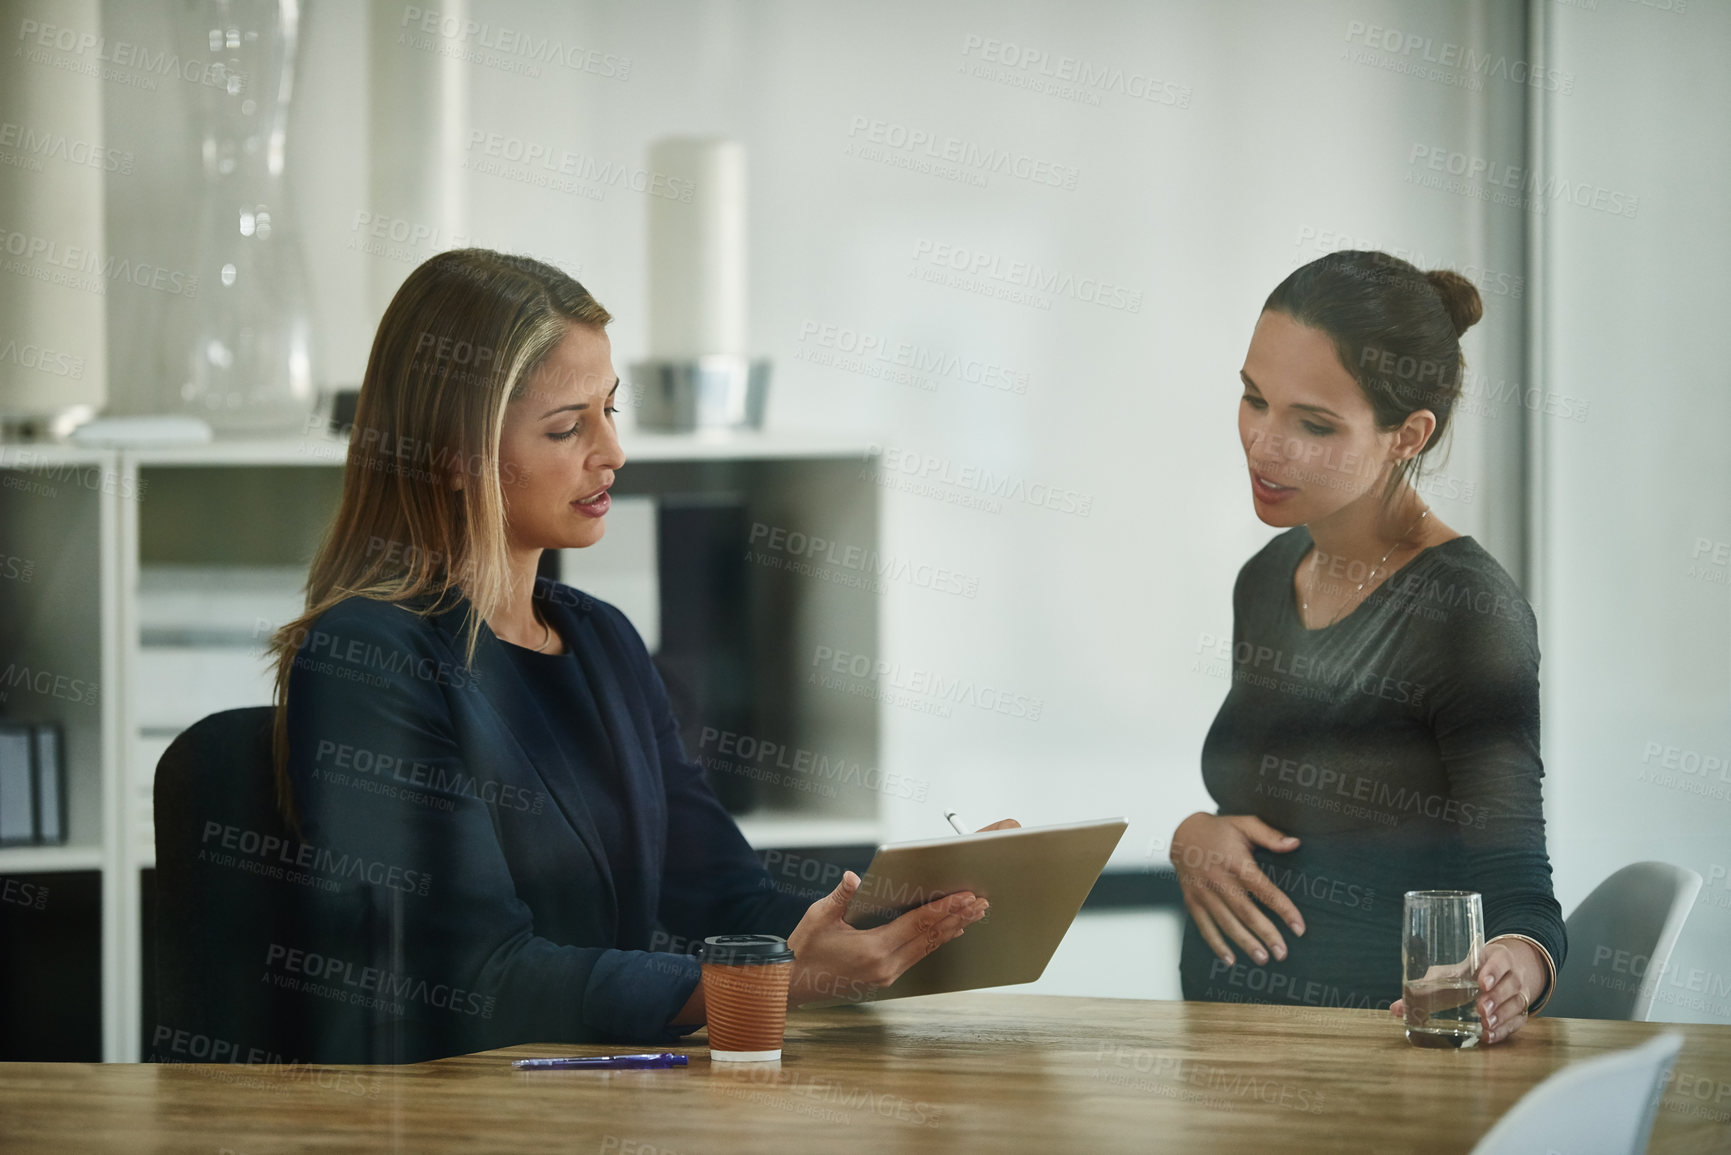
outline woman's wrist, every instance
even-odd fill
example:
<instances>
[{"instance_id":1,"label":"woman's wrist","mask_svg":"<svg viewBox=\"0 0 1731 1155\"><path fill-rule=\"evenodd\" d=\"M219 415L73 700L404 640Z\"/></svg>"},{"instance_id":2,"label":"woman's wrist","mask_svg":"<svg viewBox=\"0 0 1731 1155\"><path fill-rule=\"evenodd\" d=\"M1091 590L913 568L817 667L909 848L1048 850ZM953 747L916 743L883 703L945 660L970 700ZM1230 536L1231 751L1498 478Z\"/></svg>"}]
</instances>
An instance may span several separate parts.
<instances>
[{"instance_id":1,"label":"woman's wrist","mask_svg":"<svg viewBox=\"0 0 1731 1155\"><path fill-rule=\"evenodd\" d=\"M693 988L685 1003L669 1022L669 1026L680 1027L694 1027L706 1024L706 1006L701 979Z\"/></svg>"}]
</instances>

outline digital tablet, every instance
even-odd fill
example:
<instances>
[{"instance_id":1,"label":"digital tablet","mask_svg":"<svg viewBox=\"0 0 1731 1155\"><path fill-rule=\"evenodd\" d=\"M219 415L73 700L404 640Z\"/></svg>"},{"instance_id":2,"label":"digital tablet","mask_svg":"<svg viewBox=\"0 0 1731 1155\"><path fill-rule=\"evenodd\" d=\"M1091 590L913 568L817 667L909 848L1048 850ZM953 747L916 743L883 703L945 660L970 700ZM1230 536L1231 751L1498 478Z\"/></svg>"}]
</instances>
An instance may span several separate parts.
<instances>
[{"instance_id":1,"label":"digital tablet","mask_svg":"<svg viewBox=\"0 0 1731 1155\"><path fill-rule=\"evenodd\" d=\"M1032 982L1039 978L1128 826L1123 817L1055 826L1015 828L879 847L843 918L861 930L884 924L904 912L951 893L970 891L991 901L988 915L908 969L893 985L832 1002L870 1001Z\"/></svg>"}]
</instances>

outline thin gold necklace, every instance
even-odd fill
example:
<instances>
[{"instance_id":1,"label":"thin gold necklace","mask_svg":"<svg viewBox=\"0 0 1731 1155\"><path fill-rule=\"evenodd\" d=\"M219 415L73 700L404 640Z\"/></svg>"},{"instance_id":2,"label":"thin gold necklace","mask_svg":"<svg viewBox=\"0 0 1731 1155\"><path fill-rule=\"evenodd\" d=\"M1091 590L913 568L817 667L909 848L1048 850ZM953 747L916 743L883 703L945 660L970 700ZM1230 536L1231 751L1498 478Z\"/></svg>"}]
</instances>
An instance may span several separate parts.
<instances>
[{"instance_id":1,"label":"thin gold necklace","mask_svg":"<svg viewBox=\"0 0 1731 1155\"><path fill-rule=\"evenodd\" d=\"M1352 597L1343 602L1334 615L1322 628L1326 628L1336 623L1344 613L1347 605L1355 599L1405 540L1410 537L1429 512L1428 505L1413 522L1405 533L1399 536L1390 548L1357 586ZM1310 567L1309 591L1301 597L1301 612L1308 614L1308 595L1314 593L1316 581L1315 576L1316 564L1321 552L1313 548Z\"/></svg>"},{"instance_id":2,"label":"thin gold necklace","mask_svg":"<svg viewBox=\"0 0 1731 1155\"><path fill-rule=\"evenodd\" d=\"M533 648L533 652L542 652L550 642L552 634L549 626L545 619L539 619L543 625L544 635L542 641L537 646Z\"/></svg>"}]
</instances>

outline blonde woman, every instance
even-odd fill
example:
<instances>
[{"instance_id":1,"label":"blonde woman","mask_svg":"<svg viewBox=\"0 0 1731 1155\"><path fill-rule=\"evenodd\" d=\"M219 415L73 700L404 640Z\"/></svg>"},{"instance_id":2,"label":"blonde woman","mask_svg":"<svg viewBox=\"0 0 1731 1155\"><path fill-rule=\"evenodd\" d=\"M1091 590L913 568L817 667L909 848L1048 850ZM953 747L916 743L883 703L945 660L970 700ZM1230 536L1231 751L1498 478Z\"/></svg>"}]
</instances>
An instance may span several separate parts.
<instances>
[{"instance_id":1,"label":"blonde woman","mask_svg":"<svg viewBox=\"0 0 1731 1155\"><path fill-rule=\"evenodd\" d=\"M705 1021L697 961L674 949L712 934L754 932L787 935L797 957L790 1005L886 985L986 910L973 894L948 895L871 932L851 929L839 917L860 880L850 872L832 894L812 905L779 893L681 745L663 686L635 629L617 609L565 585L536 580L542 550L590 547L603 536L615 474L626 463L613 418L618 381L605 328L612 317L577 281L542 262L477 249L440 253L410 274L382 318L361 388L340 508L311 568L305 614L276 635L278 807L342 883L308 896L306 944L284 944L279 967L298 949L301 976L348 988L323 1052L402 1062L530 1041L669 1041Z\"/></svg>"}]
</instances>

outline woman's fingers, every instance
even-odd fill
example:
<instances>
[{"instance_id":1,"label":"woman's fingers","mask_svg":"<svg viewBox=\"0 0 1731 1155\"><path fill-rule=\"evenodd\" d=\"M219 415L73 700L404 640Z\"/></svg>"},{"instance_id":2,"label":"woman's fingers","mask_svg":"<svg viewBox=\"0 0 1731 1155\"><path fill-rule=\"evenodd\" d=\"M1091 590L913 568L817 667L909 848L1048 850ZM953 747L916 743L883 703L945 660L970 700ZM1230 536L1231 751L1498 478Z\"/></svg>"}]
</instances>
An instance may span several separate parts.
<instances>
[{"instance_id":1,"label":"woman's fingers","mask_svg":"<svg viewBox=\"0 0 1731 1155\"><path fill-rule=\"evenodd\" d=\"M856 989L886 986L925 954L960 934L963 928L983 915L988 904L970 892L948 895L904 913L885 925L861 931L847 925L842 917L860 879L849 871L833 893L814 903L788 939L796 954L794 981L790 988L790 1005L814 997L813 977L822 978L829 987L849 983Z\"/></svg>"},{"instance_id":2,"label":"woman's fingers","mask_svg":"<svg viewBox=\"0 0 1731 1155\"><path fill-rule=\"evenodd\" d=\"M1204 891L1218 901L1209 904L1223 930L1241 946L1259 965L1266 963L1270 952L1278 959L1284 959L1287 949L1282 936L1238 879L1230 875L1220 874L1209 880ZM1260 879L1277 897L1285 898L1251 861L1242 868L1242 877ZM1296 909L1288 902L1292 917L1297 918ZM1227 913L1224 918L1217 907L1223 907Z\"/></svg>"},{"instance_id":3,"label":"woman's fingers","mask_svg":"<svg viewBox=\"0 0 1731 1155\"><path fill-rule=\"evenodd\" d=\"M1518 978L1505 951L1494 946L1486 950L1484 960L1474 978L1480 990L1478 1011L1482 1020L1489 1026L1496 1015L1499 1001L1513 997L1513 991L1518 989ZM1502 991L1499 999L1499 987Z\"/></svg>"},{"instance_id":4,"label":"woman's fingers","mask_svg":"<svg viewBox=\"0 0 1731 1155\"><path fill-rule=\"evenodd\" d=\"M926 938L948 920L953 920L955 926L963 926L977 918L976 907L983 913L984 903L970 892L958 892L935 900L906 912L890 922L869 933L885 944L886 953L892 954L910 942Z\"/></svg>"},{"instance_id":5,"label":"woman's fingers","mask_svg":"<svg viewBox=\"0 0 1731 1155\"><path fill-rule=\"evenodd\" d=\"M1271 951L1276 959L1285 959L1288 949L1277 928L1240 884L1230 875L1214 874L1205 881L1194 881L1186 890L1186 900L1194 917L1199 906L1204 907L1222 934L1237 943L1258 965L1266 964ZM1216 944L1210 941L1217 955L1230 962ZM1287 903L1291 918L1298 919L1296 909ZM1267 881L1252 864L1247 870ZM1285 899L1276 888L1274 893Z\"/></svg>"},{"instance_id":6,"label":"woman's fingers","mask_svg":"<svg viewBox=\"0 0 1731 1155\"><path fill-rule=\"evenodd\" d=\"M1528 1019L1528 1005L1513 955L1499 944L1486 951L1485 961L1476 975L1480 989L1479 1010L1483 1026L1484 1041L1488 1044L1500 1042L1521 1028Z\"/></svg>"},{"instance_id":7,"label":"woman's fingers","mask_svg":"<svg viewBox=\"0 0 1731 1155\"><path fill-rule=\"evenodd\" d=\"M1280 917L1295 934L1303 935L1304 923L1302 916L1288 895L1279 888L1252 860L1241 872L1241 880L1249 892L1266 907Z\"/></svg>"},{"instance_id":8,"label":"woman's fingers","mask_svg":"<svg viewBox=\"0 0 1731 1155\"><path fill-rule=\"evenodd\" d=\"M1020 828L1022 823L1012 818L1006 818L995 822L981 828L976 832L984 832L1005 829Z\"/></svg>"},{"instance_id":9,"label":"woman's fingers","mask_svg":"<svg viewBox=\"0 0 1731 1155\"><path fill-rule=\"evenodd\" d=\"M1251 851L1252 845L1260 845L1272 850L1283 852L1296 849L1298 840L1275 829L1254 816L1242 815L1229 818L1228 823L1244 842L1240 852L1222 858L1218 870L1209 872L1216 877L1228 876L1286 923L1295 934L1303 935L1305 926L1302 916L1287 894L1277 887L1256 861ZM1272 938L1264 936L1271 948L1279 937L1278 932L1272 932ZM1234 892L1216 884L1216 888L1230 894ZM1277 953L1283 954L1285 949L1283 941Z\"/></svg>"},{"instance_id":10,"label":"woman's fingers","mask_svg":"<svg viewBox=\"0 0 1731 1155\"><path fill-rule=\"evenodd\" d=\"M1489 1042L1507 1035L1513 1029L1511 1025L1516 1018L1524 1019L1527 1008L1518 975L1512 967L1502 971L1501 976L1489 987L1481 986L1479 1010ZM1484 976L1492 968L1481 968L1481 984Z\"/></svg>"},{"instance_id":11,"label":"woman's fingers","mask_svg":"<svg viewBox=\"0 0 1731 1155\"><path fill-rule=\"evenodd\" d=\"M1235 958L1224 937L1201 901L1187 893L1185 899L1192 918L1204 940L1212 951L1228 966L1235 965Z\"/></svg>"},{"instance_id":12,"label":"woman's fingers","mask_svg":"<svg viewBox=\"0 0 1731 1155\"><path fill-rule=\"evenodd\" d=\"M839 921L844 915L853 895L861 881L860 877L851 871L845 871L841 882L821 901L825 904L823 912L826 918Z\"/></svg>"},{"instance_id":13,"label":"woman's fingers","mask_svg":"<svg viewBox=\"0 0 1731 1155\"><path fill-rule=\"evenodd\" d=\"M1404 1018L1405 1013L1404 1002L1404 998L1393 1002L1390 1007L1390 1012L1393 1017L1400 1018Z\"/></svg>"},{"instance_id":14,"label":"woman's fingers","mask_svg":"<svg viewBox=\"0 0 1731 1155\"><path fill-rule=\"evenodd\" d=\"M1302 916L1288 895L1277 886L1248 852L1235 868L1238 880L1255 898L1281 918L1294 933L1300 935L1304 934L1304 922ZM1283 834L1254 817L1246 816L1242 821L1249 826L1239 828L1250 841L1274 851L1287 851L1297 848L1297 839Z\"/></svg>"},{"instance_id":15,"label":"woman's fingers","mask_svg":"<svg viewBox=\"0 0 1731 1155\"><path fill-rule=\"evenodd\" d=\"M1170 854L1189 910L1206 942L1217 956L1231 965L1236 954L1228 942L1234 943L1259 964L1287 957L1288 950L1281 931L1267 912L1284 921L1294 934L1304 934L1305 923L1295 904L1263 872L1251 852L1257 844L1281 852L1295 849L1299 841L1251 815L1214 816L1199 812L1186 819L1174 833Z\"/></svg>"},{"instance_id":16,"label":"woman's fingers","mask_svg":"<svg viewBox=\"0 0 1731 1155\"><path fill-rule=\"evenodd\" d=\"M1211 889L1203 896L1210 913L1223 933L1259 964L1267 962L1267 951L1263 943L1241 921L1224 895Z\"/></svg>"},{"instance_id":17,"label":"woman's fingers","mask_svg":"<svg viewBox=\"0 0 1731 1155\"><path fill-rule=\"evenodd\" d=\"M890 985L911 967L932 952L962 933L969 919L962 915L945 915L926 923L918 934L904 940L884 958L883 969L879 976L880 985Z\"/></svg>"},{"instance_id":18,"label":"woman's fingers","mask_svg":"<svg viewBox=\"0 0 1731 1155\"><path fill-rule=\"evenodd\" d=\"M1506 1012L1499 1016L1498 1024L1493 1028L1486 1028L1485 1040L1487 1044L1499 1043L1523 1027L1528 1019L1528 1014L1519 1009L1520 1000L1516 999Z\"/></svg>"},{"instance_id":19,"label":"woman's fingers","mask_svg":"<svg viewBox=\"0 0 1731 1155\"><path fill-rule=\"evenodd\" d=\"M1253 842L1270 850L1282 852L1289 851L1297 847L1299 840L1274 828L1256 816L1250 815L1233 816L1233 823Z\"/></svg>"},{"instance_id":20,"label":"woman's fingers","mask_svg":"<svg viewBox=\"0 0 1731 1155\"><path fill-rule=\"evenodd\" d=\"M902 916L881 930L895 929L896 933L888 938L890 946L884 961L886 973L880 976L884 985L891 983L915 963L940 946L961 934L967 925L983 916L989 904L971 894L964 893L937 900Z\"/></svg>"},{"instance_id":21,"label":"woman's fingers","mask_svg":"<svg viewBox=\"0 0 1731 1155\"><path fill-rule=\"evenodd\" d=\"M1252 953L1258 963L1265 963L1270 952L1277 960L1284 960L1287 953L1286 945L1275 926L1249 894L1241 892L1235 895L1229 894L1225 896L1228 903L1248 932L1254 935L1258 941L1258 947Z\"/></svg>"},{"instance_id":22,"label":"woman's fingers","mask_svg":"<svg viewBox=\"0 0 1731 1155\"><path fill-rule=\"evenodd\" d=\"M1522 1027L1528 1019L1526 1000L1521 991L1518 977L1511 969L1491 990L1492 1010L1488 1013L1482 1012L1484 1037L1487 1044L1493 1044L1501 1041Z\"/></svg>"}]
</instances>

